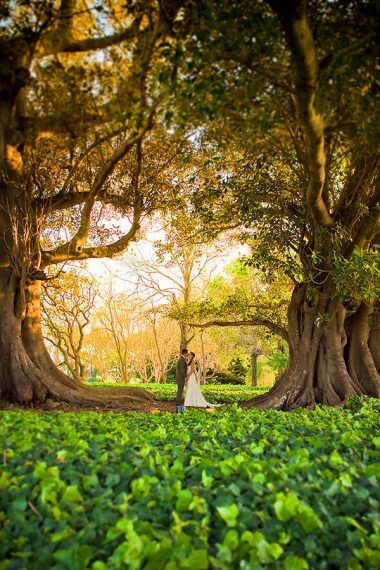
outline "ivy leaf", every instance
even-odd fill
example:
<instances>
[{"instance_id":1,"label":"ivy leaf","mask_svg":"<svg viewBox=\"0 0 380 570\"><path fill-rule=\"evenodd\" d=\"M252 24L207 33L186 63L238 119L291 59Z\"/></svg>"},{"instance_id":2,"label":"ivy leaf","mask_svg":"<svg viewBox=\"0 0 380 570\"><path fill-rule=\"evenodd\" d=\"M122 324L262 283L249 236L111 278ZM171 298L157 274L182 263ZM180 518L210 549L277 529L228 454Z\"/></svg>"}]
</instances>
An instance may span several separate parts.
<instances>
[{"instance_id":1,"label":"ivy leaf","mask_svg":"<svg viewBox=\"0 0 380 570\"><path fill-rule=\"evenodd\" d=\"M284 560L284 566L286 570L306 570L309 568L309 564L306 560L295 555L288 555Z\"/></svg>"},{"instance_id":2,"label":"ivy leaf","mask_svg":"<svg viewBox=\"0 0 380 570\"><path fill-rule=\"evenodd\" d=\"M82 570L88 567L89 562L93 556L93 549L87 546L76 545L70 548L58 550L58 551L54 553L54 558L60 562L63 566L63 568L67 568L69 570Z\"/></svg>"},{"instance_id":3,"label":"ivy leaf","mask_svg":"<svg viewBox=\"0 0 380 570\"><path fill-rule=\"evenodd\" d=\"M182 490L178 493L178 498L176 504L176 510L179 512L183 512L188 510L193 498L193 496L190 490L186 489Z\"/></svg>"},{"instance_id":4,"label":"ivy leaf","mask_svg":"<svg viewBox=\"0 0 380 570\"><path fill-rule=\"evenodd\" d=\"M372 441L376 448L380 448L380 436L377 436L373 437Z\"/></svg>"},{"instance_id":5,"label":"ivy leaf","mask_svg":"<svg viewBox=\"0 0 380 570\"><path fill-rule=\"evenodd\" d=\"M83 498L78 489L77 485L71 485L66 488L66 489L62 498L62 500L69 502L83 502Z\"/></svg>"},{"instance_id":6,"label":"ivy leaf","mask_svg":"<svg viewBox=\"0 0 380 570\"><path fill-rule=\"evenodd\" d=\"M220 516L226 523L228 527L235 527L237 523L237 518L239 514L239 509L236 504L232 504L230 505L217 507L217 510Z\"/></svg>"},{"instance_id":7,"label":"ivy leaf","mask_svg":"<svg viewBox=\"0 0 380 570\"><path fill-rule=\"evenodd\" d=\"M298 497L291 491L287 496L283 493L278 493L276 496L276 500L274 504L274 508L277 518L281 521L285 522L289 520L295 516L300 503Z\"/></svg>"},{"instance_id":8,"label":"ivy leaf","mask_svg":"<svg viewBox=\"0 0 380 570\"><path fill-rule=\"evenodd\" d=\"M185 570L207 570L209 567L208 557L207 550L203 549L198 549L193 551L192 551L188 557L180 562L180 568Z\"/></svg>"},{"instance_id":9,"label":"ivy leaf","mask_svg":"<svg viewBox=\"0 0 380 570\"><path fill-rule=\"evenodd\" d=\"M309 533L314 531L318 529L323 529L323 524L313 509L309 505L301 504L298 509L298 512L295 519L299 522L305 532Z\"/></svg>"}]
</instances>

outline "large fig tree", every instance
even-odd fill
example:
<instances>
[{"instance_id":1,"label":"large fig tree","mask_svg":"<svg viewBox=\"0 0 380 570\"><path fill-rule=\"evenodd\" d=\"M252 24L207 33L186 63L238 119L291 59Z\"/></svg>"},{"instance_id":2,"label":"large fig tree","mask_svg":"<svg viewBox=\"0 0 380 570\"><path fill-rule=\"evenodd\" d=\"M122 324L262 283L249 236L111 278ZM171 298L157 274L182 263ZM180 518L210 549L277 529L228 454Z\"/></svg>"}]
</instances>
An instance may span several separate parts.
<instances>
[{"instance_id":1,"label":"large fig tree","mask_svg":"<svg viewBox=\"0 0 380 570\"><path fill-rule=\"evenodd\" d=\"M279 269L287 274L294 287L288 310L289 367L272 390L245 405L284 409L319 404L340 405L346 398L356 394L380 397L380 354L379 321L380 261L379 249L380 233L379 112L375 97L379 87L378 79L379 37L377 26L378 7L376 2L360 0L342 3L293 0L286 2L271 0L267 2L216 3L206 1L193 18L208 47L193 75L194 89L206 93L202 111L213 117L213 122L205 131L203 149L214 169L218 164L219 184L199 184L194 196L198 212L207 223L207 231L235 223L244 228L242 234L252 249L251 262L271 277ZM193 44L194 56L192 64L196 68L196 52ZM216 30L209 37L206 28Z\"/></svg>"},{"instance_id":2,"label":"large fig tree","mask_svg":"<svg viewBox=\"0 0 380 570\"><path fill-rule=\"evenodd\" d=\"M57 369L45 348L41 331L40 300L41 280L46 279L48 267L68 261L111 256L124 251L136 237L143 216L162 206L169 183L163 178L174 155L166 134L155 130L165 97L166 77L170 73L169 56L173 49L174 21L181 3L146 1L121 4L111 0L98 4L74 0L23 2L17 0L1 3L0 78L0 397L27 405L42 402L48 398L89 405L150 398L145 392L137 389L96 391L69 378ZM100 223L108 208L129 217L130 227L116 236L106 232Z\"/></svg>"}]
</instances>

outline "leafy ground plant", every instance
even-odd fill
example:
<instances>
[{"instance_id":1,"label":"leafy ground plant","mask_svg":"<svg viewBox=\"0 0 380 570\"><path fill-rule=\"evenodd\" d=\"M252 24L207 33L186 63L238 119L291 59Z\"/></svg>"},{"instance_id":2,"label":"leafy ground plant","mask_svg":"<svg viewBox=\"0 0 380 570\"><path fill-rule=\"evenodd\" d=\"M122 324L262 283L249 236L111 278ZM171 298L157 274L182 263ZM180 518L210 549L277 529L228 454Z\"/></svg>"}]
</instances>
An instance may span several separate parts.
<instances>
[{"instance_id":1,"label":"leafy ground plant","mask_svg":"<svg viewBox=\"0 0 380 570\"><path fill-rule=\"evenodd\" d=\"M2 412L0 427L0 569L115 570L120 568L157 570L241 568L247 570L266 568L293 570L312 568L377 569L380 565L380 438L378 434L380 401L370 400L351 410L323 408L286 413L240 409L235 405L223 412L190 411L183 414L128 414Z\"/></svg>"}]
</instances>

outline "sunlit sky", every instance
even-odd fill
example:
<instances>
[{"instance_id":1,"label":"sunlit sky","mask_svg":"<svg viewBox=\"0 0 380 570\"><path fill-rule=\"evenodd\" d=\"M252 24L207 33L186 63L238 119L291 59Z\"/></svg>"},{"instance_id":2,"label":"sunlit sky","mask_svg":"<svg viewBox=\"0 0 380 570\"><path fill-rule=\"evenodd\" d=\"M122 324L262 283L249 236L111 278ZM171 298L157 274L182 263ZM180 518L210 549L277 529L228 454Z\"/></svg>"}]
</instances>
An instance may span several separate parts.
<instances>
[{"instance_id":1,"label":"sunlit sky","mask_svg":"<svg viewBox=\"0 0 380 570\"><path fill-rule=\"evenodd\" d=\"M114 292L134 292L137 278L132 266L145 262L152 264L156 263L155 242L164 240L165 234L161 224L157 221L144 231L142 237L137 242L133 241L124 253L112 259L107 258L99 259L90 259L85 263L86 271L96 279L100 289L108 288L112 280ZM213 260L209 265L205 275L211 270L211 278L223 273L224 268L234 259L248 253L248 247L243 245L232 246L220 240L222 246L222 254ZM124 234L128 232L131 222L126 218L113 218L101 221L101 226L116 229ZM173 283L161 276L159 280L161 288L171 287ZM170 269L169 273L175 277L180 273L174 269Z\"/></svg>"}]
</instances>

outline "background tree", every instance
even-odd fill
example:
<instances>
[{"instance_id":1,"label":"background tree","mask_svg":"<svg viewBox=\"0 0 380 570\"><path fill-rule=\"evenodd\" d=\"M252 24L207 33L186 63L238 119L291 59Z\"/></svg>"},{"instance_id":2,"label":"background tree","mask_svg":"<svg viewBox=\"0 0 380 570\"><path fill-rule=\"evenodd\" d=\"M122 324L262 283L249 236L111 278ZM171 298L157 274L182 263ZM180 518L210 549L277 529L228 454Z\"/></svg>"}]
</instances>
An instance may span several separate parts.
<instances>
[{"instance_id":1,"label":"background tree","mask_svg":"<svg viewBox=\"0 0 380 570\"><path fill-rule=\"evenodd\" d=\"M161 230L164 234L164 238L155 241L152 259L140 259L136 256L133 261L129 259L129 265L135 274L136 286L142 298L148 298L149 302L174 308L173 315L184 306L200 298L220 260L220 249L217 244L200 244L193 241L196 230L192 217L185 204L182 211L171 212L161 218L162 223ZM194 337L194 333L185 321L179 319L180 337L180 349L188 347Z\"/></svg>"},{"instance_id":2,"label":"background tree","mask_svg":"<svg viewBox=\"0 0 380 570\"><path fill-rule=\"evenodd\" d=\"M100 295L98 307L93 319L93 331L85 343L85 349L89 356L89 360L105 379L112 373L112 379L122 383L126 383L140 381L145 384L152 381L156 383L165 382L168 369L173 358L177 356L179 336L176 325L163 315L160 307L150 306L133 291L127 292L117 289L117 280L113 279L108 290ZM99 337L106 347L104 352L99 344ZM99 348L101 354L96 354Z\"/></svg>"},{"instance_id":3,"label":"background tree","mask_svg":"<svg viewBox=\"0 0 380 570\"><path fill-rule=\"evenodd\" d=\"M61 274L59 278L52 281L43 290L42 315L44 327L46 334L45 338L51 345L57 349L61 362L57 363L65 368L74 379L82 382L87 379L87 365L83 347L86 332L95 303L95 282L89 278L80 277L74 270Z\"/></svg>"},{"instance_id":4,"label":"background tree","mask_svg":"<svg viewBox=\"0 0 380 570\"><path fill-rule=\"evenodd\" d=\"M168 372L170 365L178 356L179 335L177 326L163 314L160 307L154 307L152 303L151 309L145 309L143 318L144 325L144 329L141 334L140 346L143 347L149 367L151 370L152 377L155 383L166 382Z\"/></svg>"},{"instance_id":5,"label":"background tree","mask_svg":"<svg viewBox=\"0 0 380 570\"><path fill-rule=\"evenodd\" d=\"M117 375L118 382L128 383L135 369L136 359L136 351L133 345L133 336L136 332L140 320L141 310L141 304L137 305L136 301L131 295L120 292L116 293L112 285L107 293L102 296L103 305L98 312L97 319L104 331L108 334L112 341L113 351L116 357Z\"/></svg>"},{"instance_id":6,"label":"background tree","mask_svg":"<svg viewBox=\"0 0 380 570\"><path fill-rule=\"evenodd\" d=\"M286 306L291 290L288 279L277 271L275 281L271 284L266 283L262 274L247 264L247 259L241 258L232 261L224 270L223 274L217 276L209 283L203 299L199 302L191 303L179 310L173 309L171 314L177 318L191 322L193 327L208 331L211 338L222 348L220 356L222 365L233 372L233 361L241 362L251 369L251 383L257 384L257 358L261 355L272 355L278 348L279 343L286 344L287 339L286 322Z\"/></svg>"},{"instance_id":7,"label":"background tree","mask_svg":"<svg viewBox=\"0 0 380 570\"><path fill-rule=\"evenodd\" d=\"M101 324L96 318L96 313L94 313L91 324L91 326L86 335L85 341L84 352L89 363L89 367L92 381L106 382L115 381L114 370L113 364L117 359L112 338L107 331L105 331Z\"/></svg>"}]
</instances>

